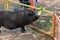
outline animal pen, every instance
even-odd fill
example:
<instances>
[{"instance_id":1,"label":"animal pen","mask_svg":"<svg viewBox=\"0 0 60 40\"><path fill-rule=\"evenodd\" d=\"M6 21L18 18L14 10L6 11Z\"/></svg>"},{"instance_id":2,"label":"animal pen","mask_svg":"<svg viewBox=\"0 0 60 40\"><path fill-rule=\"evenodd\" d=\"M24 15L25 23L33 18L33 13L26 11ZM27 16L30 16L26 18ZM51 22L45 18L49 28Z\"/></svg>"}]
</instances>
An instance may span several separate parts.
<instances>
[{"instance_id":1,"label":"animal pen","mask_svg":"<svg viewBox=\"0 0 60 40\"><path fill-rule=\"evenodd\" d=\"M59 19L55 13L47 10L42 10L42 13L40 14L40 17L42 17L40 20L41 22L43 22L44 23L45 21L41 21L42 20L42 18L46 17L45 18L51 18L51 20L47 23L47 25L50 25L48 23L50 23L51 26L50 27L52 28L50 29L51 32L49 32L44 29L43 29L44 27L43 28L35 27L35 25L31 24L30 25L27 25L29 28L33 29L39 32L39 33L42 33L45 34L45 36L47 35L48 36L52 37L54 40L57 40L58 39L59 40L58 34L59 35L59 31L58 31L59 29L58 28L60 28L60 21ZM10 4L12 6L14 5L15 6L15 5L19 5L19 6L25 6L25 7L28 7L33 10L34 9L35 10L41 11L40 8L37 7L34 7L34 5L26 5L26 4L22 4L22 3L16 2L11 0L0 0L0 4L2 4L0 7L0 8L3 8L3 9L0 9L0 10L8 11L10 8L9 7L10 7ZM31 1L31 3L34 3ZM46 14L45 16L44 14ZM44 18L43 20L45 20ZM11 4L12 4L12 5ZM38 21L38 20L37 20ZM37 24L37 23L36 23ZM44 31L45 30L45 31ZM40 39L41 40L41 39ZM48 40L49 40L49 39Z\"/></svg>"}]
</instances>

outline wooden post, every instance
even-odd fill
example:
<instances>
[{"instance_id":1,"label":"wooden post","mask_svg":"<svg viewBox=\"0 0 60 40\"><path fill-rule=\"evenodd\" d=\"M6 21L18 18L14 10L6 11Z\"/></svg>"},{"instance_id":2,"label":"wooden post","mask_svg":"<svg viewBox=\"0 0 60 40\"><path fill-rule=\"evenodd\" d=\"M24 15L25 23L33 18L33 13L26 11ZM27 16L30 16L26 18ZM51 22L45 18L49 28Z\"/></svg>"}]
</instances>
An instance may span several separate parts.
<instances>
[{"instance_id":1,"label":"wooden post","mask_svg":"<svg viewBox=\"0 0 60 40\"><path fill-rule=\"evenodd\" d=\"M30 0L30 6L34 6L34 0ZM35 9L33 8L29 8L33 11Z\"/></svg>"},{"instance_id":2,"label":"wooden post","mask_svg":"<svg viewBox=\"0 0 60 40\"><path fill-rule=\"evenodd\" d=\"M56 16L54 14L54 34L53 37L54 35L54 40L56 39Z\"/></svg>"},{"instance_id":3,"label":"wooden post","mask_svg":"<svg viewBox=\"0 0 60 40\"><path fill-rule=\"evenodd\" d=\"M8 11L9 7L8 6L8 2L10 1L6 0L4 2L4 7L5 11Z\"/></svg>"}]
</instances>

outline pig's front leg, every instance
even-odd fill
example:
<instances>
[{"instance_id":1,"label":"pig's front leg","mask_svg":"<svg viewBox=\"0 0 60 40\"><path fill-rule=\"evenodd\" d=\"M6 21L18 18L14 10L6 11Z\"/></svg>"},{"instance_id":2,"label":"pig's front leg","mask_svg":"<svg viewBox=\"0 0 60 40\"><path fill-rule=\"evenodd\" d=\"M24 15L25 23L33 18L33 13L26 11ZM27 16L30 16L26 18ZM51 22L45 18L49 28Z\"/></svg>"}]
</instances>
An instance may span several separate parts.
<instances>
[{"instance_id":1,"label":"pig's front leg","mask_svg":"<svg viewBox=\"0 0 60 40\"><path fill-rule=\"evenodd\" d=\"M26 25L23 25L19 28L21 28L21 32L24 33L26 32L24 31L26 31L24 27Z\"/></svg>"},{"instance_id":2,"label":"pig's front leg","mask_svg":"<svg viewBox=\"0 0 60 40\"><path fill-rule=\"evenodd\" d=\"M1 25L0 27L0 34L1 32Z\"/></svg>"}]
</instances>

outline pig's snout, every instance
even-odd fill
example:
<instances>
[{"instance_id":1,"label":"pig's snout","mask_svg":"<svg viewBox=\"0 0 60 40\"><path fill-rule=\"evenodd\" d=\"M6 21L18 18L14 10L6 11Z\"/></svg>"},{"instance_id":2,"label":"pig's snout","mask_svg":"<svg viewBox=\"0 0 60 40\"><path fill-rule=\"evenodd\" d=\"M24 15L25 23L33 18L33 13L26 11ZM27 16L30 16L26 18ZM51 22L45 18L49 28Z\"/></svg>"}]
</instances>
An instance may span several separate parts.
<instances>
[{"instance_id":1,"label":"pig's snout","mask_svg":"<svg viewBox=\"0 0 60 40\"><path fill-rule=\"evenodd\" d=\"M36 20L39 19L39 16L37 15L35 16Z\"/></svg>"},{"instance_id":2,"label":"pig's snout","mask_svg":"<svg viewBox=\"0 0 60 40\"><path fill-rule=\"evenodd\" d=\"M36 14L35 17L34 21L38 20L39 18L38 14L37 16Z\"/></svg>"}]
</instances>

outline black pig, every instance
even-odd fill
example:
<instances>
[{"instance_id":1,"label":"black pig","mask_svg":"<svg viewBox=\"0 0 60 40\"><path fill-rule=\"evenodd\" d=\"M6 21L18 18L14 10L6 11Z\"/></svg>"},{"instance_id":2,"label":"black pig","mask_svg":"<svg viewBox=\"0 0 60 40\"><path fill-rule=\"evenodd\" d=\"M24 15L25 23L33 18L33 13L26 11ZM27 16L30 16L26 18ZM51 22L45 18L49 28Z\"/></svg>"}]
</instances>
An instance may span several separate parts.
<instances>
[{"instance_id":1,"label":"black pig","mask_svg":"<svg viewBox=\"0 0 60 40\"><path fill-rule=\"evenodd\" d=\"M16 12L4 11L0 11L0 27L3 26L8 29L12 30L13 29L19 28L20 27L22 32L25 32L25 30L24 26L29 24L34 21L35 21L40 17L36 15L33 11L29 10L24 10L22 11Z\"/></svg>"}]
</instances>

